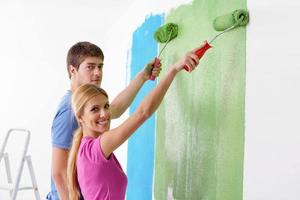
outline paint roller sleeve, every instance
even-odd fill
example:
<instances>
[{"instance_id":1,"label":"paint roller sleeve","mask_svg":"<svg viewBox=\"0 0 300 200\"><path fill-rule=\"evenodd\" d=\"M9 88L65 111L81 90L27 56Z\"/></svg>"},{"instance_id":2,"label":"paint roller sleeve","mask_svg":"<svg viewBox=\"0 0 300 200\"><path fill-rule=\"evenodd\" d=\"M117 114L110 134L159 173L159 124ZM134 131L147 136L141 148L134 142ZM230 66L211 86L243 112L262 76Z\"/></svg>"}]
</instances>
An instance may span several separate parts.
<instances>
[{"instance_id":1,"label":"paint roller sleeve","mask_svg":"<svg viewBox=\"0 0 300 200\"><path fill-rule=\"evenodd\" d=\"M174 23L169 23L163 26L158 29L157 30L154 34L154 38L157 42L162 43L164 43L173 39L176 37L177 37L178 31L178 25Z\"/></svg>"},{"instance_id":2,"label":"paint roller sleeve","mask_svg":"<svg viewBox=\"0 0 300 200\"><path fill-rule=\"evenodd\" d=\"M214 23L213 21L213 26L216 31L223 31L230 27L235 26L235 27L240 26L245 26L249 21L249 14L247 10L240 9L232 12L215 18Z\"/></svg>"}]
</instances>

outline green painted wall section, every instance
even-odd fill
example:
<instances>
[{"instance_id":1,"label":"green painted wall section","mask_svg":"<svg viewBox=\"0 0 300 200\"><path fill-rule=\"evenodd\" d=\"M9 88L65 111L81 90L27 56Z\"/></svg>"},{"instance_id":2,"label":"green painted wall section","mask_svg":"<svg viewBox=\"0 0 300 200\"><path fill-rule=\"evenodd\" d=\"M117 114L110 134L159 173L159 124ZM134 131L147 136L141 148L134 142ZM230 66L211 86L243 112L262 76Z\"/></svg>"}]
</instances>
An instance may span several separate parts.
<instances>
[{"instance_id":1,"label":"green painted wall section","mask_svg":"<svg viewBox=\"0 0 300 200\"><path fill-rule=\"evenodd\" d=\"M245 93L246 49L246 28L238 28L225 34L217 39L201 60L198 69L190 74L183 71L177 76L158 111L157 116L157 126L155 156L154 197L159 200L171 199L220 200L242 200L243 176ZM212 28L212 22L216 16L222 15L237 9L246 9L246 0L195 0L193 3L181 6L170 11L166 16L166 22L173 22L179 25L179 36L170 42L162 55L162 62L165 69L187 51L200 45L205 40L210 38L218 33ZM164 69L162 75L168 70Z\"/></svg>"}]
</instances>

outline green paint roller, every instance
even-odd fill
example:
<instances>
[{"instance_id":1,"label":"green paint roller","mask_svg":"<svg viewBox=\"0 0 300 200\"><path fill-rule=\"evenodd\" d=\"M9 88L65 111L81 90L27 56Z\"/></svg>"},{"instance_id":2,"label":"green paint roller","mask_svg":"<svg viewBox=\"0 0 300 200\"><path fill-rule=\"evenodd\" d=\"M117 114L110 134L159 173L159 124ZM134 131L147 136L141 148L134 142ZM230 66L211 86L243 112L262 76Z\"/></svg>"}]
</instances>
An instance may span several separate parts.
<instances>
[{"instance_id":1,"label":"green paint roller","mask_svg":"<svg viewBox=\"0 0 300 200\"><path fill-rule=\"evenodd\" d=\"M160 59L159 58L161 54L169 42L173 39L177 37L178 31L178 25L174 23L168 23L156 30L154 34L154 38L157 42L161 43L165 43L165 44L159 53L159 54L154 60L153 68L157 68L160 63ZM150 74L150 79L153 80L156 78Z\"/></svg>"},{"instance_id":2,"label":"green paint roller","mask_svg":"<svg viewBox=\"0 0 300 200\"><path fill-rule=\"evenodd\" d=\"M241 9L239 9L227 14L220 16L216 17L213 23L213 26L216 31L223 31L213 37L209 42L205 41L204 40L204 44L197 49L195 53L198 57L200 60L202 57L208 49L212 48L211 43L218 37L226 32L238 27L247 25L249 21L249 15L248 11ZM158 56L159 57L155 57L153 69L154 68L158 67L160 60L159 58L161 54L169 42L173 39L177 37L178 31L178 25L174 23L169 23L165 25L156 30L154 34L154 38L157 42L161 43L165 43L164 47L161 50ZM187 71L190 72L189 66L185 65L183 68ZM151 75L150 79L154 81L155 77Z\"/></svg>"},{"instance_id":3,"label":"green paint roller","mask_svg":"<svg viewBox=\"0 0 300 200\"><path fill-rule=\"evenodd\" d=\"M240 26L244 26L248 24L249 20L249 15L248 11L244 10L240 9L242 10L236 10L228 14L217 17L215 19L213 23L213 26L216 31L223 31L227 29L232 27L233 28Z\"/></svg>"},{"instance_id":4,"label":"green paint roller","mask_svg":"<svg viewBox=\"0 0 300 200\"><path fill-rule=\"evenodd\" d=\"M199 59L203 58L202 57L208 49L212 47L210 44L218 37L226 32L238 27L247 25L249 21L249 15L248 11L241 9L239 9L227 14L220 16L216 17L213 23L213 26L216 31L222 31L222 32L214 36L209 42L205 41L203 45L195 52ZM183 67L188 71L190 71L188 66L186 65Z\"/></svg>"}]
</instances>

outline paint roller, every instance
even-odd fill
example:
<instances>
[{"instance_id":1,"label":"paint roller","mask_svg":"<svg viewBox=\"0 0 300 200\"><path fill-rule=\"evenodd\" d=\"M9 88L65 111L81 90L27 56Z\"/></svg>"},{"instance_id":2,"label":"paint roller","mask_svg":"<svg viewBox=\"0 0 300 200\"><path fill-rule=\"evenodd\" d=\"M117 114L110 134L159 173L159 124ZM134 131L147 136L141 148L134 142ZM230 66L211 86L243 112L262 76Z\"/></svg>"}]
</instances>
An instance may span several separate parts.
<instances>
[{"instance_id":1,"label":"paint roller","mask_svg":"<svg viewBox=\"0 0 300 200\"><path fill-rule=\"evenodd\" d=\"M248 24L249 20L249 15L248 11L241 9L239 9L227 14L220 16L216 17L213 22L213 26L216 31L223 31L213 37L209 42L205 41L204 42L204 43L195 53L198 57L200 60L206 51L212 47L210 44L217 38L221 35L233 29L241 26L245 26ZM186 65L185 64L184 68L186 71L190 71L188 66Z\"/></svg>"},{"instance_id":2,"label":"paint roller","mask_svg":"<svg viewBox=\"0 0 300 200\"><path fill-rule=\"evenodd\" d=\"M209 42L205 41L204 42L204 43L195 53L198 57L200 59L202 58L206 51L212 47L210 44L217 38L221 35L233 29L241 26L245 26L248 24L249 20L249 15L248 11L241 9L239 9L227 14L220 16L216 17L213 22L213 26L216 31L223 31L213 37ZM161 43L165 43L164 47L161 50L158 56L159 57L155 57L153 68L157 68L160 62L159 58L161 54L169 42L173 39L177 37L178 33L178 25L174 23L169 23L159 28L154 34L154 38L157 42ZM183 68L187 71L189 72L190 71L189 67L186 64ZM155 77L151 75L150 79L154 81Z\"/></svg>"},{"instance_id":3,"label":"paint roller","mask_svg":"<svg viewBox=\"0 0 300 200\"><path fill-rule=\"evenodd\" d=\"M177 37L178 33L178 25L174 23L167 23L166 25L162 26L156 30L154 34L154 38L157 42L162 43L166 43L160 51L157 57L155 57L153 65L153 69L158 67L160 63L160 59L159 58L161 54L169 42L173 39ZM150 80L154 80L155 78L151 73L150 78Z\"/></svg>"}]
</instances>

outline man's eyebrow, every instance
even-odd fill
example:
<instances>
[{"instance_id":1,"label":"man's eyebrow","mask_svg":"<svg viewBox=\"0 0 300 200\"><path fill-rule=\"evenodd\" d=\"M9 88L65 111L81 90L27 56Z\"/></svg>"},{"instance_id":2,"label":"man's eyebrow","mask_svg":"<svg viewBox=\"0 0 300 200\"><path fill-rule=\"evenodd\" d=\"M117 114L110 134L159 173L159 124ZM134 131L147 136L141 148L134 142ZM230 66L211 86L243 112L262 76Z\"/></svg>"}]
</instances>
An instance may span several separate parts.
<instances>
[{"instance_id":1,"label":"man's eyebrow","mask_svg":"<svg viewBox=\"0 0 300 200\"><path fill-rule=\"evenodd\" d=\"M96 63L86 63L89 65L96 65Z\"/></svg>"}]
</instances>

